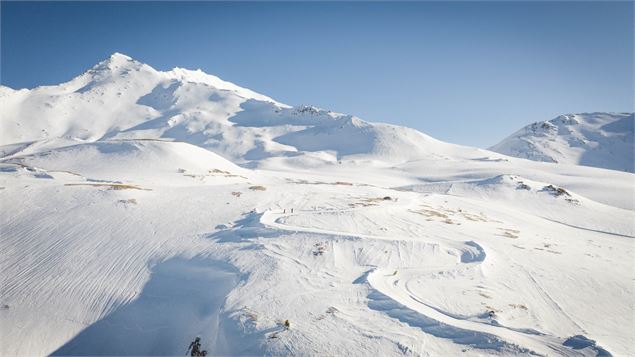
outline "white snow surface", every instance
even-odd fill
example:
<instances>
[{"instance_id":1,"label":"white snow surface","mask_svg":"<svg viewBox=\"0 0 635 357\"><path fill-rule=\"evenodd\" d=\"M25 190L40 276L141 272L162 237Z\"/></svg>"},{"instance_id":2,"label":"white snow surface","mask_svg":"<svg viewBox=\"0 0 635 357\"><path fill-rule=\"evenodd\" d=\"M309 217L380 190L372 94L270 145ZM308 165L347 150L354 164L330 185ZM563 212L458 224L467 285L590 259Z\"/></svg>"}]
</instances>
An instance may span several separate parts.
<instances>
[{"instance_id":1,"label":"white snow surface","mask_svg":"<svg viewBox=\"0 0 635 357\"><path fill-rule=\"evenodd\" d=\"M409 128L367 122L355 117L309 106L291 107L202 72L177 69L162 73L119 53L63 85L17 90L0 87L0 239L2 288L0 292L0 355L182 355L197 334L211 355L491 356L534 355L557 356L633 356L635 204L632 173L617 166L589 167L578 161L539 162L442 142ZM619 132L621 118L605 124L594 124L604 132Z\"/></svg>"},{"instance_id":2,"label":"white snow surface","mask_svg":"<svg viewBox=\"0 0 635 357\"><path fill-rule=\"evenodd\" d=\"M523 128L497 144L491 147L490 150L507 155L539 161L574 164L633 172L635 163L634 156L635 149L634 142L634 125L635 121L633 113L599 113L565 114L548 121L533 123Z\"/></svg>"}]
</instances>

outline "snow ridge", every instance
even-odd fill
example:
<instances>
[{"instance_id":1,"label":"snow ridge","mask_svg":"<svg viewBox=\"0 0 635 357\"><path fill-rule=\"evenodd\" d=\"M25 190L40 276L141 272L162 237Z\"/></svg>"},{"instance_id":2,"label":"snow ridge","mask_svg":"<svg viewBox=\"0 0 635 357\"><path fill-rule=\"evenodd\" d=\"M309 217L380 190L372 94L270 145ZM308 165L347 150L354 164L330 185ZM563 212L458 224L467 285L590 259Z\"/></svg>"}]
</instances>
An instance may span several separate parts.
<instances>
[{"instance_id":1,"label":"snow ridge","mask_svg":"<svg viewBox=\"0 0 635 357\"><path fill-rule=\"evenodd\" d=\"M125 55L115 53L83 74L64 84L17 91L5 87L0 98L2 113L0 143L0 150L11 155L35 153L38 149L108 139L158 139L188 142L217 153L235 162L252 167L259 166L268 158L277 158L296 165L332 164L346 156L360 156L383 161L400 162L431 155L431 146L449 148L453 145L440 142L412 129L391 125L369 123L355 117L310 106L292 107L198 70L194 71L178 68L165 72L158 71ZM16 144L21 144L27 151L16 151Z\"/></svg>"},{"instance_id":2,"label":"snow ridge","mask_svg":"<svg viewBox=\"0 0 635 357\"><path fill-rule=\"evenodd\" d=\"M521 129L499 143L491 147L490 150L507 155L539 161L558 163L576 164L630 172L634 172L634 160L633 155L635 148L633 143L634 131L634 113L604 113L565 114L548 121L533 123Z\"/></svg>"}]
</instances>

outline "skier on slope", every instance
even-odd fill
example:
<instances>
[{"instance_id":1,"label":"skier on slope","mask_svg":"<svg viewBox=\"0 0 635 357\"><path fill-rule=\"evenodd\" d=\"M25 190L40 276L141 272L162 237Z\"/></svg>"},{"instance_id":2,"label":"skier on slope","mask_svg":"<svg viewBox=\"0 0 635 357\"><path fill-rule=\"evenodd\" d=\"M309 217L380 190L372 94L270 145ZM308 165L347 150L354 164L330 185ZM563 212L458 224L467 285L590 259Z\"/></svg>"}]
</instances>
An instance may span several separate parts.
<instances>
[{"instance_id":1,"label":"skier on slope","mask_svg":"<svg viewBox=\"0 0 635 357\"><path fill-rule=\"evenodd\" d=\"M197 336L194 341L190 344L188 348L188 353L191 349L191 353L190 356L204 356L208 355L206 350L201 351L200 348L201 348L200 337Z\"/></svg>"}]
</instances>

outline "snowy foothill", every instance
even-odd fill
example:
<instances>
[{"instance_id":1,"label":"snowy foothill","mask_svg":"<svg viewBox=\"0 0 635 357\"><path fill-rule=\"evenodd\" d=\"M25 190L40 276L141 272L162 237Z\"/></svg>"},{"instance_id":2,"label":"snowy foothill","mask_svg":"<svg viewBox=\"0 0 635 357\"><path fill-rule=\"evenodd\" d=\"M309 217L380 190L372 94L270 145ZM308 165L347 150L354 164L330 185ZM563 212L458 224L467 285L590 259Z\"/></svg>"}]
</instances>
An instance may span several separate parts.
<instances>
[{"instance_id":1,"label":"snowy foothill","mask_svg":"<svg viewBox=\"0 0 635 357\"><path fill-rule=\"evenodd\" d=\"M575 114L550 133L561 157L551 155L546 145L533 138L531 150L519 154L521 139L486 150L446 143L410 128L367 122L359 118L307 105L293 107L199 71L177 69L163 72L116 53L83 74L61 85L16 90L0 86L0 249L3 253L0 299L0 355L182 355L197 335L210 355L354 355L473 356L506 355L582 356L633 355L635 201L632 170L616 152L628 146L629 114ZM589 146L563 146L583 132Z\"/></svg>"},{"instance_id":2,"label":"snowy foothill","mask_svg":"<svg viewBox=\"0 0 635 357\"><path fill-rule=\"evenodd\" d=\"M633 113L600 113L563 114L552 120L532 123L489 149L504 154L539 161L575 164L633 172L635 168L634 124L635 120Z\"/></svg>"}]
</instances>

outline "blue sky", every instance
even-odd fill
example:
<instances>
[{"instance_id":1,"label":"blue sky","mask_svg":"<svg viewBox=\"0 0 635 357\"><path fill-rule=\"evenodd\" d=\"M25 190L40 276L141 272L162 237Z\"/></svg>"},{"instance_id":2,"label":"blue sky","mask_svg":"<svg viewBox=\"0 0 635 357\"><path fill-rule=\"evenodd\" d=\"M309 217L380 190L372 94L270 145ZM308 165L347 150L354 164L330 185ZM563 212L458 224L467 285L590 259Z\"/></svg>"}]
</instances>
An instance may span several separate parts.
<instances>
[{"instance_id":1,"label":"blue sky","mask_svg":"<svg viewBox=\"0 0 635 357\"><path fill-rule=\"evenodd\" d=\"M121 52L161 70L177 66L202 70L292 105L308 104L355 115L367 120L410 126L445 141L483 147L493 144L530 122L550 119L561 113L597 111L633 111L633 2L421 2L417 3L365 2L340 3L328 2L277 3L161 2L11 2L1 1L1 83L14 88L60 83L74 77L115 51Z\"/></svg>"}]
</instances>

